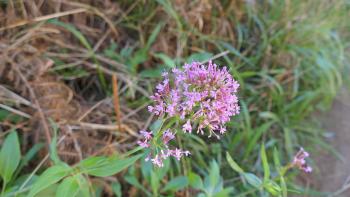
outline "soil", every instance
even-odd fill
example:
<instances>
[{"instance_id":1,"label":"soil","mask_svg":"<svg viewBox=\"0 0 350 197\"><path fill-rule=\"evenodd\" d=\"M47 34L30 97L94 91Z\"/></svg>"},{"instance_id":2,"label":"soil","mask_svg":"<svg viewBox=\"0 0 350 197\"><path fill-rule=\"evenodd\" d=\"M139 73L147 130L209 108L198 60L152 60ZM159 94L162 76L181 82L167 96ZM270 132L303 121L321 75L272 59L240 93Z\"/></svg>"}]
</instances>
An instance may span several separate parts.
<instances>
[{"instance_id":1,"label":"soil","mask_svg":"<svg viewBox=\"0 0 350 197\"><path fill-rule=\"evenodd\" d=\"M335 196L344 197L350 197L350 91L344 88L340 92L339 96L338 96L333 104L331 111L324 115L321 119L325 128L330 134L328 142L339 152L343 159L336 158L333 153L326 153L322 154L315 159L316 165L320 169L316 169L317 177L317 189L323 192L340 192ZM342 190L342 192L338 191Z\"/></svg>"}]
</instances>

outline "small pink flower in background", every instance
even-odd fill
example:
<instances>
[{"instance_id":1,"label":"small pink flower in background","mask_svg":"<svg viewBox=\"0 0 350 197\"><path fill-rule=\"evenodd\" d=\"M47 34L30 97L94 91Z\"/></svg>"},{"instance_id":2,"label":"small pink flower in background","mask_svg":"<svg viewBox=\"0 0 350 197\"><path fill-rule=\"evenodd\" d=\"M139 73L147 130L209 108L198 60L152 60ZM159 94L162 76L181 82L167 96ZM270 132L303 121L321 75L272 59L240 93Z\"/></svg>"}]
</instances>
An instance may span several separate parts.
<instances>
[{"instance_id":1,"label":"small pink flower in background","mask_svg":"<svg viewBox=\"0 0 350 197\"><path fill-rule=\"evenodd\" d=\"M308 166L305 160L305 158L309 157L310 156L308 152L307 152L302 148L300 148L300 149L296 155L294 156L293 160L292 165L299 168L301 170L302 170L307 173L311 173L312 171L312 167Z\"/></svg>"}]
</instances>

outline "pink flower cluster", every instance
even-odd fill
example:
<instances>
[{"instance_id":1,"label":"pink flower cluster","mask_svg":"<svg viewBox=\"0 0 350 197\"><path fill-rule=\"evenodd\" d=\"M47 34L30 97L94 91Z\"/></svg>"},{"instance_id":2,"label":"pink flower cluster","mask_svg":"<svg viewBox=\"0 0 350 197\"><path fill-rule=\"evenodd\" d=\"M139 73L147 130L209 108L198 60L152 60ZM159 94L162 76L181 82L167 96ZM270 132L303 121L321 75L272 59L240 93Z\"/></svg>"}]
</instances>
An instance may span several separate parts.
<instances>
[{"instance_id":1,"label":"pink flower cluster","mask_svg":"<svg viewBox=\"0 0 350 197\"><path fill-rule=\"evenodd\" d=\"M159 116L164 114L168 117L178 116L185 122L182 126L183 131L191 133L193 129L194 125L198 125L197 129L197 133L205 134L203 129L207 128L209 131L209 137L213 134L218 137L217 132L221 134L225 133L226 129L224 124L229 121L231 116L238 114L240 110L238 103L238 99L236 95L239 85L228 72L226 67L221 69L210 61L207 65L203 65L198 62L183 65L183 69L173 68L171 73L163 73L164 80L156 86L157 92L151 97L156 105L148 107L149 111Z\"/></svg>"},{"instance_id":2,"label":"pink flower cluster","mask_svg":"<svg viewBox=\"0 0 350 197\"><path fill-rule=\"evenodd\" d=\"M309 153L307 152L302 148L300 148L300 149L296 155L295 156L293 160L292 165L299 168L301 170L302 170L307 173L311 173L312 171L312 167L308 166L305 160L305 158L309 157Z\"/></svg>"},{"instance_id":3,"label":"pink flower cluster","mask_svg":"<svg viewBox=\"0 0 350 197\"><path fill-rule=\"evenodd\" d=\"M151 153L147 156L145 160L148 161L150 160L153 164L159 167L163 167L164 163L162 162L166 159L171 156L177 158L175 159L180 160L182 156L186 156L190 155L190 151L185 151L178 148L173 149L169 149L168 144L171 140L175 138L175 134L173 133L168 129L164 131L162 136L161 143L156 143L157 139L153 138L152 132L142 131L140 131L141 136L142 134L143 139L137 142L141 147L146 148L150 148L150 150L156 153ZM155 144L160 144L159 148L157 153L157 147L155 147L155 151L152 146L152 143ZM153 159L152 155L154 155Z\"/></svg>"}]
</instances>

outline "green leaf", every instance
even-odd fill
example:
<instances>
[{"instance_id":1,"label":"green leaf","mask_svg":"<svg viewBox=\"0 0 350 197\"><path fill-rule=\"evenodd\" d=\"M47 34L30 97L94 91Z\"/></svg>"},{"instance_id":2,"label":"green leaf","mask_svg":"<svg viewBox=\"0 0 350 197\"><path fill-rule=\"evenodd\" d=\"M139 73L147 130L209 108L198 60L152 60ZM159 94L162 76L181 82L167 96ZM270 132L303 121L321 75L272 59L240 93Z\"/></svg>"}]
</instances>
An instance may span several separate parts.
<instances>
[{"instance_id":1,"label":"green leaf","mask_svg":"<svg viewBox=\"0 0 350 197\"><path fill-rule=\"evenodd\" d=\"M159 119L155 121L151 124L150 128L153 132L153 134L156 134L160 129L163 123L163 120Z\"/></svg>"},{"instance_id":2,"label":"green leaf","mask_svg":"<svg viewBox=\"0 0 350 197\"><path fill-rule=\"evenodd\" d=\"M280 194L282 190L280 186L278 184L271 180L266 180L264 183L264 187L268 192L274 196L276 196L280 195Z\"/></svg>"},{"instance_id":3,"label":"green leaf","mask_svg":"<svg viewBox=\"0 0 350 197\"><path fill-rule=\"evenodd\" d=\"M229 187L227 188L226 188L222 190L221 191L214 194L214 197L229 197L233 195L229 195L234 191L234 188L233 187Z\"/></svg>"},{"instance_id":4,"label":"green leaf","mask_svg":"<svg viewBox=\"0 0 350 197\"><path fill-rule=\"evenodd\" d=\"M90 190L90 186L86 178L81 174L76 174L75 176L77 180L79 185L79 190L80 188L78 195L76 196L83 197L88 197L92 196L89 194L91 194Z\"/></svg>"},{"instance_id":5,"label":"green leaf","mask_svg":"<svg viewBox=\"0 0 350 197\"><path fill-rule=\"evenodd\" d=\"M151 171L151 185L152 191L154 196L157 196L158 195L158 191L160 183L160 182L159 178L158 178L156 173L153 171Z\"/></svg>"},{"instance_id":6,"label":"green leaf","mask_svg":"<svg viewBox=\"0 0 350 197\"><path fill-rule=\"evenodd\" d=\"M22 158L18 168L17 167L17 171L19 171L25 166L29 163L29 161L33 159L33 158L36 154L37 153L44 147L44 144L42 143L38 143L34 145Z\"/></svg>"},{"instance_id":7,"label":"green leaf","mask_svg":"<svg viewBox=\"0 0 350 197\"><path fill-rule=\"evenodd\" d=\"M78 164L78 167L80 167L83 169L84 173L86 173L93 176L104 177L110 176L115 174L123 170L131 165L137 161L142 155L143 154L141 154L127 158L121 158L117 156L113 156L108 158L101 157L93 158L89 158L82 161L82 162Z\"/></svg>"},{"instance_id":8,"label":"green leaf","mask_svg":"<svg viewBox=\"0 0 350 197\"><path fill-rule=\"evenodd\" d=\"M274 163L277 170L278 168L278 171L281 166L281 163L279 157L279 153L276 147L274 147L273 154Z\"/></svg>"},{"instance_id":9,"label":"green leaf","mask_svg":"<svg viewBox=\"0 0 350 197\"><path fill-rule=\"evenodd\" d=\"M147 50L146 48L142 48L140 49L134 53L133 57L127 62L128 67L131 72L131 73L136 74L139 63L140 64L144 62L148 59L148 55Z\"/></svg>"},{"instance_id":10,"label":"green leaf","mask_svg":"<svg viewBox=\"0 0 350 197\"><path fill-rule=\"evenodd\" d=\"M179 176L172 179L172 180L168 182L162 190L163 191L176 191L180 190L184 188L188 185L188 181L187 177L183 176Z\"/></svg>"},{"instance_id":11,"label":"green leaf","mask_svg":"<svg viewBox=\"0 0 350 197\"><path fill-rule=\"evenodd\" d=\"M280 179L280 183L282 191L282 195L283 197L287 197L288 196L288 192L287 187L285 180L283 176L281 176Z\"/></svg>"},{"instance_id":12,"label":"green leaf","mask_svg":"<svg viewBox=\"0 0 350 197\"><path fill-rule=\"evenodd\" d=\"M80 190L78 181L75 176L71 176L66 178L60 184L57 189L56 196L57 197L76 197Z\"/></svg>"},{"instance_id":13,"label":"green leaf","mask_svg":"<svg viewBox=\"0 0 350 197\"><path fill-rule=\"evenodd\" d=\"M210 184L211 186L215 186L219 183L220 179L220 170L218 165L216 161L214 160L210 163L210 167L209 176Z\"/></svg>"},{"instance_id":14,"label":"green leaf","mask_svg":"<svg viewBox=\"0 0 350 197\"><path fill-rule=\"evenodd\" d=\"M50 19L52 20L48 20L48 22L55 25L60 26L66 29L70 32L80 41L82 45L91 51L92 49L91 45L90 44L83 34L74 26L71 24L62 22L56 19Z\"/></svg>"},{"instance_id":15,"label":"green leaf","mask_svg":"<svg viewBox=\"0 0 350 197\"><path fill-rule=\"evenodd\" d=\"M135 176L131 175L124 177L125 181L126 181L130 184L136 187L141 190L149 196L152 196L150 192L141 184L139 182Z\"/></svg>"},{"instance_id":16,"label":"green leaf","mask_svg":"<svg viewBox=\"0 0 350 197\"><path fill-rule=\"evenodd\" d=\"M55 196L58 186L57 184L54 184L50 186L41 191L37 194L36 193L35 197L50 197ZM27 195L24 197L28 197Z\"/></svg>"},{"instance_id":17,"label":"green leaf","mask_svg":"<svg viewBox=\"0 0 350 197\"><path fill-rule=\"evenodd\" d=\"M158 53L154 54L155 57L161 59L168 68L174 68L176 65L174 61L167 55L163 53Z\"/></svg>"},{"instance_id":18,"label":"green leaf","mask_svg":"<svg viewBox=\"0 0 350 197\"><path fill-rule=\"evenodd\" d=\"M57 189L56 196L57 197L76 197L74 196L83 197L90 197L90 194L89 185L85 177L81 174L76 174L76 175L65 178L59 185Z\"/></svg>"},{"instance_id":19,"label":"green leaf","mask_svg":"<svg viewBox=\"0 0 350 197\"><path fill-rule=\"evenodd\" d=\"M153 69L149 69L143 70L138 74L142 77L147 78L147 77L150 78L159 78L161 76L162 70L163 69L157 68Z\"/></svg>"},{"instance_id":20,"label":"green leaf","mask_svg":"<svg viewBox=\"0 0 350 197\"><path fill-rule=\"evenodd\" d=\"M187 63L189 63L194 61L203 62L208 60L213 57L213 54L211 53L205 52L201 52L203 53L195 53L191 55L191 56L187 58Z\"/></svg>"},{"instance_id":21,"label":"green leaf","mask_svg":"<svg viewBox=\"0 0 350 197\"><path fill-rule=\"evenodd\" d=\"M153 170L153 164L151 162L145 161L145 159L143 158L139 161L141 161L141 171L143 178L147 180L149 183L150 181L151 173ZM147 154L144 155L144 156L145 157Z\"/></svg>"},{"instance_id":22,"label":"green leaf","mask_svg":"<svg viewBox=\"0 0 350 197\"><path fill-rule=\"evenodd\" d=\"M60 160L60 159L57 152L57 137L58 127L57 125L53 120L49 119L51 125L53 129L54 135L51 142L49 146L50 152L50 158L56 165L64 163Z\"/></svg>"},{"instance_id":23,"label":"green leaf","mask_svg":"<svg viewBox=\"0 0 350 197\"><path fill-rule=\"evenodd\" d=\"M84 47L88 49L89 53L88 55L91 56L94 61L95 65L96 63L98 67L97 68L99 80L101 81L103 87L106 89L107 86L106 81L100 68L100 65L95 55L95 53L91 45L85 36L73 25L69 23L65 23L60 21L56 19L51 19L47 22L58 26L60 26L64 28L73 34L81 43Z\"/></svg>"},{"instance_id":24,"label":"green leaf","mask_svg":"<svg viewBox=\"0 0 350 197\"><path fill-rule=\"evenodd\" d=\"M262 186L262 182L260 178L255 175L251 173L244 173L243 175L247 182L254 187L258 189Z\"/></svg>"},{"instance_id":25,"label":"green leaf","mask_svg":"<svg viewBox=\"0 0 350 197\"><path fill-rule=\"evenodd\" d=\"M235 48L231 44L224 42L220 42L220 44L232 53L237 56L241 59L246 63L251 66L256 66L250 61L251 60L247 58L239 52L240 51Z\"/></svg>"},{"instance_id":26,"label":"green leaf","mask_svg":"<svg viewBox=\"0 0 350 197\"><path fill-rule=\"evenodd\" d=\"M28 197L32 197L34 196L41 191L58 182L65 177L70 174L72 170L73 169L68 166L64 165L55 165L57 166L53 166L44 171L44 172L33 185L28 196Z\"/></svg>"},{"instance_id":27,"label":"green leaf","mask_svg":"<svg viewBox=\"0 0 350 197\"><path fill-rule=\"evenodd\" d=\"M244 173L244 171L233 159L227 151L226 154L226 158L228 162L232 169L239 173Z\"/></svg>"},{"instance_id":28,"label":"green leaf","mask_svg":"<svg viewBox=\"0 0 350 197\"><path fill-rule=\"evenodd\" d=\"M161 27L164 25L161 23L160 22L152 32L150 36L147 41L146 45L146 49L148 50L154 42L156 39L161 29Z\"/></svg>"},{"instance_id":29,"label":"green leaf","mask_svg":"<svg viewBox=\"0 0 350 197\"><path fill-rule=\"evenodd\" d=\"M189 184L192 187L196 189L202 190L204 189L203 182L200 176L195 173L191 172L190 172L188 176Z\"/></svg>"},{"instance_id":30,"label":"green leaf","mask_svg":"<svg viewBox=\"0 0 350 197\"><path fill-rule=\"evenodd\" d=\"M268 180L270 176L270 170L269 165L267 159L265 148L264 142L261 146L260 154L263 166L264 172L264 181Z\"/></svg>"},{"instance_id":31,"label":"green leaf","mask_svg":"<svg viewBox=\"0 0 350 197\"><path fill-rule=\"evenodd\" d=\"M181 30L183 29L183 25L182 24L179 16L176 11L173 7L171 3L171 1L167 0L156 0L158 3L162 5L167 14L173 17L177 24L177 27Z\"/></svg>"},{"instance_id":32,"label":"green leaf","mask_svg":"<svg viewBox=\"0 0 350 197\"><path fill-rule=\"evenodd\" d=\"M3 179L4 182L7 183L12 179L13 174L18 166L20 162L21 155L19 142L17 133L13 130L8 135L5 140L2 147L0 154L0 174Z\"/></svg>"},{"instance_id":33,"label":"green leaf","mask_svg":"<svg viewBox=\"0 0 350 197\"><path fill-rule=\"evenodd\" d=\"M159 180L162 180L167 173L168 173L170 166L170 161L171 161L170 159L167 159L163 162L164 164L165 165L161 168L152 168L155 169L157 176ZM151 163L152 167L154 165L150 162L147 163ZM147 153L144 155L148 155Z\"/></svg>"},{"instance_id":34,"label":"green leaf","mask_svg":"<svg viewBox=\"0 0 350 197\"><path fill-rule=\"evenodd\" d=\"M113 182L112 185L112 189L114 193L116 196L117 197L122 197L122 192L120 183L117 181L115 182Z\"/></svg>"},{"instance_id":35,"label":"green leaf","mask_svg":"<svg viewBox=\"0 0 350 197\"><path fill-rule=\"evenodd\" d=\"M244 157L245 159L249 157L254 148L255 148L258 141L263 134L268 131L268 130L274 122L275 121L270 121L263 124L257 128L254 129L254 133L252 137L249 140L248 144L245 149Z\"/></svg>"},{"instance_id":36,"label":"green leaf","mask_svg":"<svg viewBox=\"0 0 350 197\"><path fill-rule=\"evenodd\" d=\"M81 161L80 162L77 166L79 168L81 168L82 172L85 173L87 173L84 171L88 170L101 166L109 164L107 163L109 162L107 157L103 156L95 156L93 157L89 157Z\"/></svg>"}]
</instances>

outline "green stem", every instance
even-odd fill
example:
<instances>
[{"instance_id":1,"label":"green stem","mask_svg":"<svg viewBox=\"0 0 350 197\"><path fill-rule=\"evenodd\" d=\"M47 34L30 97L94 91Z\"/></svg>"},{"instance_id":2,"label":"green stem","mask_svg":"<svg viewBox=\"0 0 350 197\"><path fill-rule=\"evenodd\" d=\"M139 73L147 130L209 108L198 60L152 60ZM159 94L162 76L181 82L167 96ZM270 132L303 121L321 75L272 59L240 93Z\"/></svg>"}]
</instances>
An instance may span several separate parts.
<instances>
[{"instance_id":1,"label":"green stem","mask_svg":"<svg viewBox=\"0 0 350 197\"><path fill-rule=\"evenodd\" d=\"M7 184L5 180L3 180L3 185L1 193L1 196L3 196L5 191L6 185Z\"/></svg>"}]
</instances>

